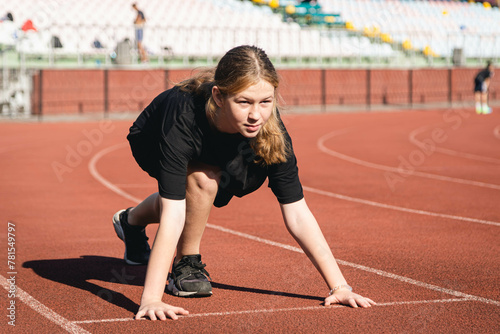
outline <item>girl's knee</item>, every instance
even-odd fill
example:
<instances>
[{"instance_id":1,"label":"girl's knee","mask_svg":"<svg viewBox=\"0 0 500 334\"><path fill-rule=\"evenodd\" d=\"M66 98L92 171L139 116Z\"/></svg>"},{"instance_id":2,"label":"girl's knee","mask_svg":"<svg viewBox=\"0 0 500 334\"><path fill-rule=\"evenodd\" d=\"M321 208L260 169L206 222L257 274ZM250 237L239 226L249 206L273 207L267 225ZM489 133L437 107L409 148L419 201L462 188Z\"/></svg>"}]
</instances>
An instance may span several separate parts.
<instances>
[{"instance_id":1,"label":"girl's knee","mask_svg":"<svg viewBox=\"0 0 500 334\"><path fill-rule=\"evenodd\" d=\"M211 196L215 196L218 190L218 185L219 179L217 174L211 171L196 171L188 175L187 183L187 187L189 192L193 192L193 191Z\"/></svg>"}]
</instances>

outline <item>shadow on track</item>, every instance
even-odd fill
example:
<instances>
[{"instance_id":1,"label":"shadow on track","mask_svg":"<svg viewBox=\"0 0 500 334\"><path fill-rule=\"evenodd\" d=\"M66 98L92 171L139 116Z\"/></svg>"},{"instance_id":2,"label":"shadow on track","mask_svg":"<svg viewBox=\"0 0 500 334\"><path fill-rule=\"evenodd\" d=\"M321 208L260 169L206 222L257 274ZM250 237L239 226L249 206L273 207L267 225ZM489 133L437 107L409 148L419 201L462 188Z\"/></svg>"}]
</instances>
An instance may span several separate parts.
<instances>
[{"instance_id":1,"label":"shadow on track","mask_svg":"<svg viewBox=\"0 0 500 334\"><path fill-rule=\"evenodd\" d=\"M295 298L311 300L317 300L323 302L324 298L316 296L305 295L290 293L275 291L270 290L266 290L255 288L243 287L214 282L211 282L213 288L218 289L238 291L261 294L270 295L282 296L291 298Z\"/></svg>"},{"instance_id":2,"label":"shadow on track","mask_svg":"<svg viewBox=\"0 0 500 334\"><path fill-rule=\"evenodd\" d=\"M121 293L116 291L110 290L88 281L92 280L131 285L143 286L146 266L127 266L122 259L100 256L81 256L80 258L43 260L29 261L23 263L23 267L32 269L39 276L49 280L90 292L101 299L134 313L138 311L139 305L128 298Z\"/></svg>"},{"instance_id":3,"label":"shadow on track","mask_svg":"<svg viewBox=\"0 0 500 334\"><path fill-rule=\"evenodd\" d=\"M125 264L122 259L102 256L94 256L84 255L79 258L26 261L22 267L31 269L39 276L55 282L90 292L99 298L135 314L140 306L118 291L111 290L89 281L98 281L128 285L139 286L143 286L145 276L146 266L132 266ZM211 282L214 289L219 289L261 294L281 296L291 298L296 298L323 301L322 297L289 293L255 288L230 285L215 282Z\"/></svg>"}]
</instances>

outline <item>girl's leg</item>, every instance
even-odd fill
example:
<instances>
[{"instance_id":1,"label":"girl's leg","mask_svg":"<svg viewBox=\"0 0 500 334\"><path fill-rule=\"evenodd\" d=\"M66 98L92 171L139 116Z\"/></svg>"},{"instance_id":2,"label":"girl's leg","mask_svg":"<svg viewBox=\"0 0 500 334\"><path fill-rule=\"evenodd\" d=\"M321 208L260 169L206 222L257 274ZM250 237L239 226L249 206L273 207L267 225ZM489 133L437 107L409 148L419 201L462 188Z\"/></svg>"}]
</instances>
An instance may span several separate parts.
<instances>
[{"instance_id":1,"label":"girl's leg","mask_svg":"<svg viewBox=\"0 0 500 334\"><path fill-rule=\"evenodd\" d=\"M489 106L488 105L488 92L484 92L481 94L482 106L482 112L483 114L487 114L491 113L491 110Z\"/></svg>"},{"instance_id":2,"label":"girl's leg","mask_svg":"<svg viewBox=\"0 0 500 334\"><path fill-rule=\"evenodd\" d=\"M136 207L118 211L113 217L113 225L118 237L125 243L125 250L124 259L127 264L134 265L145 265L149 262L150 248L145 231L145 227L150 223L158 223L160 210L159 206L160 200L158 193L151 195L142 202Z\"/></svg>"},{"instance_id":3,"label":"girl's leg","mask_svg":"<svg viewBox=\"0 0 500 334\"><path fill-rule=\"evenodd\" d=\"M185 226L177 247L177 259L180 259L183 255L199 254L201 240L213 202L217 193L220 171L218 167L198 163L189 165L188 172L186 190L186 221ZM149 224L156 224L160 222L161 202L160 197L158 193L154 193L147 198L135 207L129 210L127 220L128 224L132 226L146 226Z\"/></svg>"},{"instance_id":4,"label":"girl's leg","mask_svg":"<svg viewBox=\"0 0 500 334\"><path fill-rule=\"evenodd\" d=\"M217 193L220 176L220 168L199 163L189 165L188 171L186 191L186 219L185 226L179 241L177 248L176 262L186 255L200 254L200 245L203 233L215 198Z\"/></svg>"},{"instance_id":5,"label":"girl's leg","mask_svg":"<svg viewBox=\"0 0 500 334\"><path fill-rule=\"evenodd\" d=\"M191 164L188 169L186 192L186 219L184 228L178 243L176 257L168 283L167 290L172 294L183 297L196 296L211 296L212 290L208 272L204 269L205 265L201 262L200 247L201 240L209 214L218 190L219 174L219 169L214 167L202 164Z\"/></svg>"},{"instance_id":6,"label":"girl's leg","mask_svg":"<svg viewBox=\"0 0 500 334\"><path fill-rule=\"evenodd\" d=\"M483 92L481 95L481 101L483 105L483 106L487 106L488 98L488 94L487 92Z\"/></svg>"},{"instance_id":7,"label":"girl's leg","mask_svg":"<svg viewBox=\"0 0 500 334\"><path fill-rule=\"evenodd\" d=\"M477 114L481 114L482 112L482 93L478 91L476 91L474 95L475 101L476 112Z\"/></svg>"},{"instance_id":8,"label":"girl's leg","mask_svg":"<svg viewBox=\"0 0 500 334\"><path fill-rule=\"evenodd\" d=\"M154 193L148 197L142 202L128 212L128 223L133 226L145 226L149 224L158 224L160 220L161 204L160 197L158 193Z\"/></svg>"},{"instance_id":9,"label":"girl's leg","mask_svg":"<svg viewBox=\"0 0 500 334\"><path fill-rule=\"evenodd\" d=\"M186 192L186 219L185 226L177 246L176 263L185 255L199 255L201 240L210 211L217 193L220 176L220 170L216 167L197 163L199 164L190 164L188 170ZM154 223L160 223L161 201L158 193L154 193L135 207L128 210L121 210L114 215L113 221L117 234L125 243L126 248L125 257L126 262L133 265L146 264L149 257L150 249L145 232L145 226Z\"/></svg>"}]
</instances>

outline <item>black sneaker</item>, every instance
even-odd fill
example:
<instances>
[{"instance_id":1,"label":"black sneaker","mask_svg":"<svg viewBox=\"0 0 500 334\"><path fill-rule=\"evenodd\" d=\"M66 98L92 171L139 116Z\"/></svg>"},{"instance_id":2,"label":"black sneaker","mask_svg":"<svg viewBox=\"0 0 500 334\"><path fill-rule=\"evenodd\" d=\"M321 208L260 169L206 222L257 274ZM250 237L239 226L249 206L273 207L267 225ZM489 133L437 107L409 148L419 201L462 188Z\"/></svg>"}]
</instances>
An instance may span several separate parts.
<instances>
[{"instance_id":1,"label":"black sneaker","mask_svg":"<svg viewBox=\"0 0 500 334\"><path fill-rule=\"evenodd\" d=\"M209 273L204 269L206 265L201 262L201 254L196 255L191 255L183 256L181 260L172 266L172 272L169 276L168 281L167 291L175 296L186 297L197 297L212 296L212 287L209 281Z\"/></svg>"},{"instance_id":2,"label":"black sneaker","mask_svg":"<svg viewBox=\"0 0 500 334\"><path fill-rule=\"evenodd\" d=\"M113 217L113 225L117 235L125 244L125 250L124 259L127 264L132 265L146 265L148 262L150 254L150 247L148 243L148 238L145 233L145 227L141 226L132 226L128 224L128 213L131 208L118 211Z\"/></svg>"}]
</instances>

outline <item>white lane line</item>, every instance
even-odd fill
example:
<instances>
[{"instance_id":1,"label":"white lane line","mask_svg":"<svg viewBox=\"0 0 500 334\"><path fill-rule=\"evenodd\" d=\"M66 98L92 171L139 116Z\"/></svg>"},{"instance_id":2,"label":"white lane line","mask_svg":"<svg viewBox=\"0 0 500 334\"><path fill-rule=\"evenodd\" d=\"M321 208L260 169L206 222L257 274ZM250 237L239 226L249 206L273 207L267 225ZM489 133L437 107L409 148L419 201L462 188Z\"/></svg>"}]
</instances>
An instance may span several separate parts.
<instances>
[{"instance_id":1,"label":"white lane line","mask_svg":"<svg viewBox=\"0 0 500 334\"><path fill-rule=\"evenodd\" d=\"M434 145L432 148L427 147L425 143L417 139L416 136L426 131L430 128L438 128L438 125L427 125L413 130L409 135L409 139L411 143L412 143L424 151L428 151L437 152L448 155L453 156L474 160L485 162L500 164L500 159L472 154L444 148L438 147Z\"/></svg>"},{"instance_id":2,"label":"white lane line","mask_svg":"<svg viewBox=\"0 0 500 334\"><path fill-rule=\"evenodd\" d=\"M412 279L373 268L337 259L337 263L375 274L404 282L428 289L452 295L458 297L468 298L469 299L495 305L500 306L500 302L498 301L467 294L457 291L440 287ZM141 200L130 195L101 176L95 167L97 162L103 155L119 148L124 145L115 145L101 151L94 155L89 162L89 173L110 190L120 195L137 203L141 203ZM255 241L289 250L300 253L303 253L302 249L296 247L265 239L248 234L236 231L220 226L211 224L207 224L207 227Z\"/></svg>"},{"instance_id":3,"label":"white lane line","mask_svg":"<svg viewBox=\"0 0 500 334\"><path fill-rule=\"evenodd\" d=\"M438 213L415 209L413 209L367 200L348 196L330 192L306 186L303 186L303 189L307 191L326 196L339 199L353 202L387 209L404 212L415 214L424 215L467 222L478 223L488 225L496 226L500 226L500 222L491 221L473 218Z\"/></svg>"},{"instance_id":4,"label":"white lane line","mask_svg":"<svg viewBox=\"0 0 500 334\"><path fill-rule=\"evenodd\" d=\"M325 141L340 134L347 132L347 130L333 131L319 138L317 144L318 148L323 152L327 154L346 161L366 167L391 172L398 174L402 172L399 168L369 162L346 155L333 150L325 146ZM456 178L422 172L421 172L415 170L410 172L412 176L417 176L426 178L455 183L488 188L500 190L500 185L470 180Z\"/></svg>"},{"instance_id":5,"label":"white lane line","mask_svg":"<svg viewBox=\"0 0 500 334\"><path fill-rule=\"evenodd\" d=\"M136 319L132 317L128 318L124 318L104 319L87 320L77 321L73 321L74 324L85 324L100 323L119 322L133 321ZM144 319L139 319L142 320L146 320Z\"/></svg>"},{"instance_id":6,"label":"white lane line","mask_svg":"<svg viewBox=\"0 0 500 334\"><path fill-rule=\"evenodd\" d=\"M461 221L476 223L495 226L500 226L500 222L491 221L473 218L451 215L438 213L415 209L408 208L387 204L372 201L348 196L330 192L306 186L302 186L304 190L326 196L339 199L367 205L409 213L436 217ZM129 194L116 185L110 182L100 175L96 167L97 161L103 156L108 153L126 146L128 144L116 144L100 151L93 156L89 162L89 170L92 176L102 183L105 187L119 195L130 200L135 203L140 203L142 200Z\"/></svg>"},{"instance_id":7,"label":"white lane line","mask_svg":"<svg viewBox=\"0 0 500 334\"><path fill-rule=\"evenodd\" d=\"M129 144L126 142L122 143L119 143L104 149L95 154L89 162L88 167L91 174L94 178L106 187L121 196L131 201L136 203L140 203L142 201L138 198L133 196L117 187L106 179L100 175L100 174L97 170L96 165L97 161L103 156L113 151L127 146Z\"/></svg>"},{"instance_id":8,"label":"white lane line","mask_svg":"<svg viewBox=\"0 0 500 334\"><path fill-rule=\"evenodd\" d=\"M222 312L200 313L195 313L183 316L179 316L179 318L209 317L214 316L225 316L251 314L260 314L282 312L291 312L315 310L326 310L330 308L335 308L348 307L346 306L336 304L329 306L317 306L297 307L273 309L247 310ZM395 302L377 303L376 307L407 305L430 304L460 302L467 302L471 300L464 298L453 298L451 299L425 300L413 301L401 301ZM78 321L74 321L73 323L78 324L104 323L115 322L133 321L134 318L117 318L113 319L102 319Z\"/></svg>"},{"instance_id":9,"label":"white lane line","mask_svg":"<svg viewBox=\"0 0 500 334\"><path fill-rule=\"evenodd\" d=\"M364 271L410 284L457 297L466 298L472 300L500 306L500 301L493 300L482 297L472 295L449 289L430 284L388 272L354 263L338 259L337 258L337 263L347 266ZM269 240L223 227L211 224L207 224L207 227L248 239L269 245L285 249L299 253L304 253L303 250L297 247Z\"/></svg>"},{"instance_id":10,"label":"white lane line","mask_svg":"<svg viewBox=\"0 0 500 334\"><path fill-rule=\"evenodd\" d=\"M149 184L145 183L143 184L116 184L117 187L122 188L137 188L152 189L156 189L154 188L158 185L153 184Z\"/></svg>"},{"instance_id":11,"label":"white lane line","mask_svg":"<svg viewBox=\"0 0 500 334\"><path fill-rule=\"evenodd\" d=\"M73 322L63 317L37 300L16 285L15 290L16 299L17 298L23 302L32 309L40 314L46 318L50 321L61 327L70 333L81 334L90 334L90 333L77 325ZM9 291L11 285L7 279L4 276L0 275L0 283L5 289Z\"/></svg>"}]
</instances>

